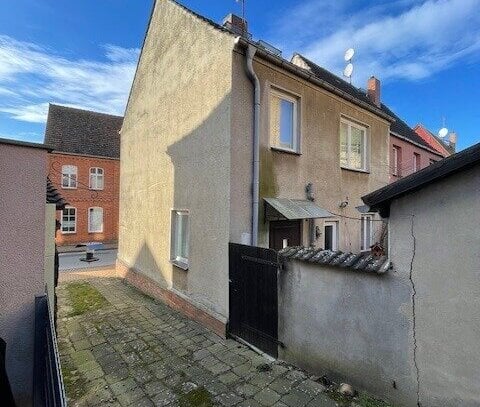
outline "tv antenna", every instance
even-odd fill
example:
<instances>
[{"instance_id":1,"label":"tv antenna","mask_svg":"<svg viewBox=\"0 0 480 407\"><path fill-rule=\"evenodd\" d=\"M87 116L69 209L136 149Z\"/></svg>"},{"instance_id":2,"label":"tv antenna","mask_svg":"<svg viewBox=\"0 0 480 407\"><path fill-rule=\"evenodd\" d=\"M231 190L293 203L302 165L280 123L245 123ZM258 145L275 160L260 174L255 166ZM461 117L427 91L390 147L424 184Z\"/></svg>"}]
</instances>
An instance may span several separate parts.
<instances>
[{"instance_id":1,"label":"tv antenna","mask_svg":"<svg viewBox=\"0 0 480 407\"><path fill-rule=\"evenodd\" d=\"M242 19L245 26L246 23L245 6L245 4L246 0L236 0L237 3L241 3L242 13Z\"/></svg>"},{"instance_id":2,"label":"tv antenna","mask_svg":"<svg viewBox=\"0 0 480 407\"><path fill-rule=\"evenodd\" d=\"M353 48L350 48L346 50L344 57L345 62L347 62L347 64L343 72L343 75L349 79L349 82L351 85L352 81L352 77L354 69L353 63L352 62L355 51Z\"/></svg>"}]
</instances>

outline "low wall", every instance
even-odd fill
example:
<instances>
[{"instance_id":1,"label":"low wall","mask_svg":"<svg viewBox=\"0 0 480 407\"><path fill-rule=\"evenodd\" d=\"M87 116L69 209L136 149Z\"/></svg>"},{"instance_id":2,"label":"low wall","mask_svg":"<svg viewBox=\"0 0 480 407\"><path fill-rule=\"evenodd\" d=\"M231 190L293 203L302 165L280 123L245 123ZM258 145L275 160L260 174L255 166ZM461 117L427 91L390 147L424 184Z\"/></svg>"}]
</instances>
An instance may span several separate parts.
<instances>
[{"instance_id":1,"label":"low wall","mask_svg":"<svg viewBox=\"0 0 480 407\"><path fill-rule=\"evenodd\" d=\"M383 274L364 272L294 260L288 260L279 277L279 340L285 344L285 348L279 350L279 358L319 375L326 374L337 381L346 381L378 396L404 406L416 406L417 385L415 367L413 359L412 312L412 288L408 275L393 271Z\"/></svg>"}]
</instances>

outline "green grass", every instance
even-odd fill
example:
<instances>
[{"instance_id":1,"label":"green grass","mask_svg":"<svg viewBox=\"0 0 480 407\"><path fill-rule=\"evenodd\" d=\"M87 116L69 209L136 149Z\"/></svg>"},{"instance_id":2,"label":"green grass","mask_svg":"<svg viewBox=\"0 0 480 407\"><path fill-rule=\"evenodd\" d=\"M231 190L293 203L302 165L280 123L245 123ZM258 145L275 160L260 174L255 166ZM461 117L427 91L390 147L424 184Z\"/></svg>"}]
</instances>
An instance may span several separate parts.
<instances>
[{"instance_id":1,"label":"green grass","mask_svg":"<svg viewBox=\"0 0 480 407\"><path fill-rule=\"evenodd\" d=\"M88 283L83 282L69 283L66 288L68 293L70 305L72 309L68 316L74 316L81 315L87 312L100 309L108 303L104 296L96 289Z\"/></svg>"},{"instance_id":2,"label":"green grass","mask_svg":"<svg viewBox=\"0 0 480 407\"><path fill-rule=\"evenodd\" d=\"M189 392L180 396L179 399L179 407L213 407L213 402L211 394L203 387L199 387L199 388L192 390Z\"/></svg>"},{"instance_id":3,"label":"green grass","mask_svg":"<svg viewBox=\"0 0 480 407\"><path fill-rule=\"evenodd\" d=\"M61 360L61 366L63 381L67 395L70 399L74 400L78 400L86 393L87 389L87 381L83 376L76 368L73 362L70 358L66 358Z\"/></svg>"},{"instance_id":4,"label":"green grass","mask_svg":"<svg viewBox=\"0 0 480 407\"><path fill-rule=\"evenodd\" d=\"M364 407L394 407L393 405L371 396L366 393L361 393L357 396L353 398L349 398L344 396L335 390L327 390L327 395L336 402L339 407L349 407L353 402L357 405Z\"/></svg>"}]
</instances>

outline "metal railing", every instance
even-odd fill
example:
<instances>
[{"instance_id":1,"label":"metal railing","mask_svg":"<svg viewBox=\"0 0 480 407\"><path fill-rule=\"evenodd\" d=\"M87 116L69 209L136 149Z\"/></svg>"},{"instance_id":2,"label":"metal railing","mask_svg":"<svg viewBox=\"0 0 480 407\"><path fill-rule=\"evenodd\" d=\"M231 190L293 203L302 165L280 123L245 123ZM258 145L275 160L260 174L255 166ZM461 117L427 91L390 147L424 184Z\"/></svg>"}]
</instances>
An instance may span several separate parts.
<instances>
[{"instance_id":1,"label":"metal railing","mask_svg":"<svg viewBox=\"0 0 480 407\"><path fill-rule=\"evenodd\" d=\"M66 406L66 400L61 371L60 362L54 324L51 313L49 309L48 298L46 294L35 298L35 332L33 392L33 403L34 407L61 407Z\"/></svg>"}]
</instances>

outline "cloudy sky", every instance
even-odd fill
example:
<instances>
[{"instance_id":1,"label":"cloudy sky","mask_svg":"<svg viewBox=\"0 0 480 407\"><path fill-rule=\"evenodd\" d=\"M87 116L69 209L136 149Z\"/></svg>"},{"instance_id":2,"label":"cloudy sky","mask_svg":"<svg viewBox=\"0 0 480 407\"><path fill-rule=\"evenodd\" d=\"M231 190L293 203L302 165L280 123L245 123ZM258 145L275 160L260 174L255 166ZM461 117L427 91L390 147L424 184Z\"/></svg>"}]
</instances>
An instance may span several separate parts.
<instances>
[{"instance_id":1,"label":"cloudy sky","mask_svg":"<svg viewBox=\"0 0 480 407\"><path fill-rule=\"evenodd\" d=\"M445 120L447 127L458 132L460 148L480 141L480 109L477 104L480 85L480 0L392 0L383 2L362 0L285 0L254 2L247 0L247 15L253 37L263 39L281 48L288 59L293 52L300 52L340 76L344 67L343 54L349 46L356 49L353 81L356 86L363 87L368 77L373 74L382 80L382 100L413 126L420 121L436 132ZM0 8L0 136L42 142L48 104L52 102L117 114L123 113L151 6L151 0L84 0L80 2L51 0L2 0L10 6ZM218 22L229 12L240 12L239 5L233 0L184 0L184 4Z\"/></svg>"}]
</instances>

